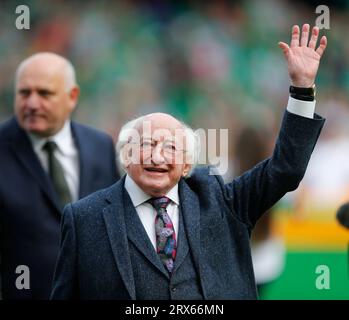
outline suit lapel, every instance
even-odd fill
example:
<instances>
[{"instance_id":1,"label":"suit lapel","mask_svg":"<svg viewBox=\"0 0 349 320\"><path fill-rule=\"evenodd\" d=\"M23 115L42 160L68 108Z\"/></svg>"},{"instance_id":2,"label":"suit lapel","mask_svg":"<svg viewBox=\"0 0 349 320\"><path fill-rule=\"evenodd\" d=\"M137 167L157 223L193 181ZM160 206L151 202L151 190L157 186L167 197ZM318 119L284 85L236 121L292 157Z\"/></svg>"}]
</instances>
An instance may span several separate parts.
<instances>
[{"instance_id":1,"label":"suit lapel","mask_svg":"<svg viewBox=\"0 0 349 320\"><path fill-rule=\"evenodd\" d=\"M20 162L33 177L37 181L45 195L46 195L56 209L59 214L61 213L60 205L59 204L59 200L54 190L51 182L48 176L44 170L31 145L29 138L25 132L19 127L16 120L13 120L13 129L11 139L10 147L15 155L19 160Z\"/></svg>"},{"instance_id":2,"label":"suit lapel","mask_svg":"<svg viewBox=\"0 0 349 320\"><path fill-rule=\"evenodd\" d=\"M125 176L112 188L107 198L108 204L103 211L106 228L113 253L117 266L125 285L132 299L136 299L135 290L135 286L128 244L128 238L145 257L160 271L167 277L169 276L154 249L145 231L129 196L124 187ZM205 290L203 273L200 267L200 208L199 201L196 195L188 186L184 180L181 180L179 184L179 193L184 230L186 233L189 245L202 289L204 298L208 298ZM179 256L178 265L184 257ZM186 250L182 252L184 256Z\"/></svg>"},{"instance_id":3,"label":"suit lapel","mask_svg":"<svg viewBox=\"0 0 349 320\"><path fill-rule=\"evenodd\" d=\"M201 253L200 244L200 205L199 200L197 196L189 187L186 183L184 179L181 179L179 183L179 194L181 207L181 211L183 215L184 225L195 266L198 273L198 277L202 287L203 293L204 298L207 298L206 292L204 285L204 278L203 273L201 269L200 259Z\"/></svg>"},{"instance_id":4,"label":"suit lapel","mask_svg":"<svg viewBox=\"0 0 349 320\"><path fill-rule=\"evenodd\" d=\"M124 217L123 190L124 179L120 179L118 183L111 188L107 199L108 205L103 210L103 215L108 235L112 250L119 272L131 299L136 300L135 285L130 257Z\"/></svg>"},{"instance_id":5,"label":"suit lapel","mask_svg":"<svg viewBox=\"0 0 349 320\"><path fill-rule=\"evenodd\" d=\"M161 272L169 279L169 274L165 268L151 242L146 232L129 196L127 191L124 188L124 204L125 222L127 230L127 235L130 240L143 255Z\"/></svg>"}]
</instances>

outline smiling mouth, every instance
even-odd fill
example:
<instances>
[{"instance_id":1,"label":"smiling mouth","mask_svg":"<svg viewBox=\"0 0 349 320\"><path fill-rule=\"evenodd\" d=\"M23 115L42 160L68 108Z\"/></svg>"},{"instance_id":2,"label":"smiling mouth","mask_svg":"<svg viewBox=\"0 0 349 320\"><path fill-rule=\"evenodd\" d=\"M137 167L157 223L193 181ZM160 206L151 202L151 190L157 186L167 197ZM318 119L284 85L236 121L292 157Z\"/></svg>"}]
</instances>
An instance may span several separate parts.
<instances>
[{"instance_id":1,"label":"smiling mouth","mask_svg":"<svg viewBox=\"0 0 349 320\"><path fill-rule=\"evenodd\" d=\"M161 168L145 168L146 171L151 172L157 172L164 173L168 171L168 170Z\"/></svg>"}]
</instances>

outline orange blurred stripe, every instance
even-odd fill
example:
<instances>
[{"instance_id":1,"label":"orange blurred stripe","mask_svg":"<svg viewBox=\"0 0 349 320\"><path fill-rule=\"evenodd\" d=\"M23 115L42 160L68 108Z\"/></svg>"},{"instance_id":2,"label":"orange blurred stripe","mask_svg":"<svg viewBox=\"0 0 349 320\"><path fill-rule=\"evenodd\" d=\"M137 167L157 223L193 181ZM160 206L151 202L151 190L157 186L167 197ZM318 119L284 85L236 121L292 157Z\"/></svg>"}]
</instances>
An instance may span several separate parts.
<instances>
[{"instance_id":1,"label":"orange blurred stripe","mask_svg":"<svg viewBox=\"0 0 349 320\"><path fill-rule=\"evenodd\" d=\"M275 222L274 227L275 234L282 235L286 242L286 246L289 248L306 248L321 249L342 250L346 250L349 239L349 230L347 230L335 221L315 221L291 219L282 219Z\"/></svg>"}]
</instances>

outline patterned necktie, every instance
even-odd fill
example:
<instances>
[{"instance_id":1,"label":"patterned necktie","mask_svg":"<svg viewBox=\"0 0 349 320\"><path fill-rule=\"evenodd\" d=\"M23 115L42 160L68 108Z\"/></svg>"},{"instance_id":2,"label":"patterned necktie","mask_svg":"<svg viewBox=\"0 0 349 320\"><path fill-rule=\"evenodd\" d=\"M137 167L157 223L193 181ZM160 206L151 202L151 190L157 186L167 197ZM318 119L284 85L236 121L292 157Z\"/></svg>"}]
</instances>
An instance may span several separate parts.
<instances>
[{"instance_id":1,"label":"patterned necktie","mask_svg":"<svg viewBox=\"0 0 349 320\"><path fill-rule=\"evenodd\" d=\"M52 141L47 141L44 145L42 149L46 151L48 156L49 172L53 186L59 197L61 203L62 209L66 203L72 202L71 196L64 174L63 169L60 163L54 155L54 151L58 148L57 147L56 143Z\"/></svg>"},{"instance_id":2,"label":"patterned necktie","mask_svg":"<svg viewBox=\"0 0 349 320\"><path fill-rule=\"evenodd\" d=\"M166 210L166 206L167 207L171 200L166 197L151 198L149 201L155 209L157 213L155 220L156 242L157 248L157 252L161 260L169 272L171 273L173 269L174 261L176 254L176 237L174 227L172 222Z\"/></svg>"}]
</instances>

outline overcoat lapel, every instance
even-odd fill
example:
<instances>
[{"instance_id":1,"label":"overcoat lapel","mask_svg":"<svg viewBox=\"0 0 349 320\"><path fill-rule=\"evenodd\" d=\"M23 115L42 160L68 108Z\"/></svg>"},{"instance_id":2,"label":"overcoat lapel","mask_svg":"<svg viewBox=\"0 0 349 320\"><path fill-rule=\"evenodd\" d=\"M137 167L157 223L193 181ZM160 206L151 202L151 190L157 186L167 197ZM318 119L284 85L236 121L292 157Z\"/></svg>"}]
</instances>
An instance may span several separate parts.
<instances>
[{"instance_id":1,"label":"overcoat lapel","mask_svg":"<svg viewBox=\"0 0 349 320\"><path fill-rule=\"evenodd\" d=\"M110 243L117 267L120 273L121 277L130 296L134 300L136 299L135 286L132 267L130 258L128 242L124 217L123 192L124 179L120 179L110 190L110 192L106 199L108 203L106 207L103 210L103 214L106 227Z\"/></svg>"},{"instance_id":2,"label":"overcoat lapel","mask_svg":"<svg viewBox=\"0 0 349 320\"><path fill-rule=\"evenodd\" d=\"M181 179L179 183L179 194L181 209L183 215L184 225L190 248L196 269L198 273L198 277L201 284L202 289L204 298L206 298L206 292L204 284L204 278L203 273L200 262L201 252L200 245L201 247L200 236L200 205L199 200L197 196L189 187L186 183L184 179Z\"/></svg>"}]
</instances>

